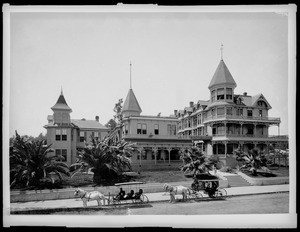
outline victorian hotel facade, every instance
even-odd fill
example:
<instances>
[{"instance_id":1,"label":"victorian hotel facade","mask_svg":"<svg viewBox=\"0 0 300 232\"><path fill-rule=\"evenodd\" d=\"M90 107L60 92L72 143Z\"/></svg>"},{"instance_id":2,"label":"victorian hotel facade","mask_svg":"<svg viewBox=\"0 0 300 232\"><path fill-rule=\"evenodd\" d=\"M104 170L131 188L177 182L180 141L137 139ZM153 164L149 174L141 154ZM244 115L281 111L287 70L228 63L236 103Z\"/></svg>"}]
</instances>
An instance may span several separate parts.
<instances>
[{"instance_id":1,"label":"victorian hotel facade","mask_svg":"<svg viewBox=\"0 0 300 232\"><path fill-rule=\"evenodd\" d=\"M208 86L210 93L210 99L192 102L182 110L174 110L174 114L169 116L151 116L141 115L142 110L131 86L126 97L121 113L122 119L112 131L98 122L100 117L96 116L95 120L77 119L71 119L70 114L72 110L67 104L62 92L53 108L53 115L48 115L48 124L44 126L47 130L47 143L52 145L57 156L61 156L66 163L70 164L76 162L76 152L84 147L84 141L89 142L91 135L101 140L109 133L112 139L116 141L124 140L136 144L137 150L132 157L132 167L134 171L142 170L177 169L183 163L180 159L180 152L190 148L193 143L197 143L207 155L217 155L224 164L229 165L234 150L240 146L245 152L255 147L268 152L269 144L280 143L288 144L288 137L278 136L269 137L269 126L277 126L279 135L280 118L269 117L268 110L272 108L262 93L250 97L247 93L235 94L236 84L222 58Z\"/></svg>"},{"instance_id":2,"label":"victorian hotel facade","mask_svg":"<svg viewBox=\"0 0 300 232\"><path fill-rule=\"evenodd\" d=\"M234 150L240 146L242 150L247 151L255 147L268 153L269 144L283 143L288 145L288 138L285 136L277 136L269 137L269 126L277 126L279 135L280 118L268 117L268 110L272 108L266 98L261 93L250 97L247 93L239 94L235 94L236 83L222 58L208 86L210 93L210 100L200 100L195 103L192 102L182 110L174 110L174 114L167 117L155 116L141 116L142 110L131 88L128 93L122 111L123 120L112 133L112 137L117 141L123 139L129 142L133 142L137 144L138 150L132 158L134 170L141 169L145 170L150 169L167 169L178 168L181 163L179 156L179 151L183 151L192 146L193 143L198 144L207 155L216 155L225 165L236 164L231 156Z\"/></svg>"},{"instance_id":3,"label":"victorian hotel facade","mask_svg":"<svg viewBox=\"0 0 300 232\"><path fill-rule=\"evenodd\" d=\"M194 104L194 102L190 102L190 105L183 110L179 110L176 114L178 121L178 136L181 138L191 138L194 142L199 143L205 153L212 155L217 155L223 163L230 163L231 158L230 155L233 154L233 150L239 147L244 151L248 151L255 147L263 151L268 152L269 145L281 143L287 145L289 139L285 136L279 136L280 118L269 117L268 111L272 107L262 93L250 97L245 91L243 94L235 94L236 83L222 58L212 78L208 87L210 94L210 100L200 100ZM278 136L269 137L269 126L278 126Z\"/></svg>"}]
</instances>

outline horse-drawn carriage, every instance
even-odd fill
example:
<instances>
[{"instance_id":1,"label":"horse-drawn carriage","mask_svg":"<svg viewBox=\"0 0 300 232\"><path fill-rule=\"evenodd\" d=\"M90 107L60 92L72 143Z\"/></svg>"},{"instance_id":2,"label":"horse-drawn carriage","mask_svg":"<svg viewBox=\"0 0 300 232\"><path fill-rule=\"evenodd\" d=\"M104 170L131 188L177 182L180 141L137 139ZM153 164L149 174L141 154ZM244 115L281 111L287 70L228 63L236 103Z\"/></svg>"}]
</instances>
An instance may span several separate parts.
<instances>
[{"instance_id":1,"label":"horse-drawn carriage","mask_svg":"<svg viewBox=\"0 0 300 232\"><path fill-rule=\"evenodd\" d=\"M202 194L206 194L211 198L216 198L221 199L226 197L227 196L227 192L224 188L220 188L219 185L219 180L217 177L213 176L208 176L204 179L205 178L195 178L191 186L192 194L196 196L196 199L204 195Z\"/></svg>"},{"instance_id":2,"label":"horse-drawn carriage","mask_svg":"<svg viewBox=\"0 0 300 232\"><path fill-rule=\"evenodd\" d=\"M108 202L109 204L113 204L117 205L123 203L148 203L149 201L148 197L143 193L143 189L139 186L144 183L142 182L126 182L122 183L118 183L114 185L120 187L120 192L115 195L109 195Z\"/></svg>"},{"instance_id":3,"label":"horse-drawn carriage","mask_svg":"<svg viewBox=\"0 0 300 232\"><path fill-rule=\"evenodd\" d=\"M164 184L163 188L165 192L169 192L170 194L170 202L175 202L175 195L179 195L179 194L183 196L183 201L187 199L199 199L203 197L204 195L208 195L210 198L219 199L224 199L227 195L227 193L225 189L219 187L219 180L216 176L208 175L204 176L202 174L199 178L199 176L195 178L190 188L181 185L177 186L173 186L168 184Z\"/></svg>"}]
</instances>

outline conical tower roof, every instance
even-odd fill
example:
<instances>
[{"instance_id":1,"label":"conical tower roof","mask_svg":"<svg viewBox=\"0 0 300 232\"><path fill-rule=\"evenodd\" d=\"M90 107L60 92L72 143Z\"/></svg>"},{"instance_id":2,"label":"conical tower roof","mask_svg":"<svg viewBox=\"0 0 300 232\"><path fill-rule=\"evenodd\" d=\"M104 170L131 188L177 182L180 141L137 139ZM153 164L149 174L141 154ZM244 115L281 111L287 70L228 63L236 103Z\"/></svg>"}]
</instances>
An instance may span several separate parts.
<instances>
[{"instance_id":1,"label":"conical tower roof","mask_svg":"<svg viewBox=\"0 0 300 232\"><path fill-rule=\"evenodd\" d=\"M62 91L56 103L53 107L50 108L53 110L65 110L72 111L72 109L68 106L66 101L64 97Z\"/></svg>"},{"instance_id":2,"label":"conical tower roof","mask_svg":"<svg viewBox=\"0 0 300 232\"><path fill-rule=\"evenodd\" d=\"M142 111L140 106L134 93L132 89L130 88L124 103L123 107L122 112L128 112L128 111L140 114Z\"/></svg>"},{"instance_id":3,"label":"conical tower roof","mask_svg":"<svg viewBox=\"0 0 300 232\"><path fill-rule=\"evenodd\" d=\"M210 83L208 87L209 89L216 85L228 84L229 85L236 87L236 83L233 78L226 65L223 60L221 60L218 66Z\"/></svg>"}]
</instances>

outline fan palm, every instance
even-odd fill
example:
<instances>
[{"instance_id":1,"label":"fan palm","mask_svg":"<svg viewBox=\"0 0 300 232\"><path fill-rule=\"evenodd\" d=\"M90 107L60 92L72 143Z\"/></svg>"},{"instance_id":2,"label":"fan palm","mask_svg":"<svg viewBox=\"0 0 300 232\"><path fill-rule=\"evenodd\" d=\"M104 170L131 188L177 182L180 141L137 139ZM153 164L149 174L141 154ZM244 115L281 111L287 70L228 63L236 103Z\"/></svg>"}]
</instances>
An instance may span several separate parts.
<instances>
[{"instance_id":1,"label":"fan palm","mask_svg":"<svg viewBox=\"0 0 300 232\"><path fill-rule=\"evenodd\" d=\"M253 175L257 175L258 168L259 169L260 169L264 172L268 172L269 174L270 170L267 167L267 160L265 156L256 148L251 149L247 154L247 152L243 152L240 147L238 149L234 150L234 155L233 157L238 161L242 163L241 169L242 168L248 168L248 169Z\"/></svg>"},{"instance_id":2,"label":"fan palm","mask_svg":"<svg viewBox=\"0 0 300 232\"><path fill-rule=\"evenodd\" d=\"M31 140L30 138L22 137L16 132L16 136L12 143L10 147L10 169L11 187L17 184L27 187L38 187L42 185L42 183L49 181L54 182L52 175L53 174L57 175L60 181L64 180L62 174L69 175L69 169L66 163L57 161L58 157L54 156L50 156L49 152L53 152L53 149L50 149L51 145L45 145L45 140Z\"/></svg>"},{"instance_id":3,"label":"fan palm","mask_svg":"<svg viewBox=\"0 0 300 232\"><path fill-rule=\"evenodd\" d=\"M206 176L210 175L209 171L213 170L214 166L216 165L217 161L208 156L204 154L200 148L196 146L194 146L189 149L181 153L181 157L179 157L183 160L184 164L181 168L181 170L185 173L189 172L193 173L193 177L195 178L202 175L202 176Z\"/></svg>"},{"instance_id":4,"label":"fan palm","mask_svg":"<svg viewBox=\"0 0 300 232\"><path fill-rule=\"evenodd\" d=\"M76 169L72 176L72 177L78 173L85 171L89 168L94 174L93 179L94 183L99 183L104 180L109 181L117 178L122 176L123 172L131 169L131 157L135 149L134 144L122 141L113 146L108 138L100 142L92 138L91 144L86 144L82 151L78 152L78 159L76 163L70 166Z\"/></svg>"}]
</instances>

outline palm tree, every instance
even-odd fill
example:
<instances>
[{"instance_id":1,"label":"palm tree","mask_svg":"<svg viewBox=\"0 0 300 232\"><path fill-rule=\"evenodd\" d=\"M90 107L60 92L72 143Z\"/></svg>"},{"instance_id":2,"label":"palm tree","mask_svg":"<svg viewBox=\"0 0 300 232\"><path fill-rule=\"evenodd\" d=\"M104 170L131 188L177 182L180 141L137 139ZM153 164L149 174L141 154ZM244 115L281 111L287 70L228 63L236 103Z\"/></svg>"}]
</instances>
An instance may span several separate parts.
<instances>
[{"instance_id":1,"label":"palm tree","mask_svg":"<svg viewBox=\"0 0 300 232\"><path fill-rule=\"evenodd\" d=\"M257 173L259 169L263 171L263 172L270 173L270 171L267 167L267 160L266 158L260 150L256 148L251 149L249 152L243 152L240 147L238 149L234 150L234 154L233 156L237 161L242 163L241 169L242 168L247 168L252 174L253 175L257 175Z\"/></svg>"},{"instance_id":2,"label":"palm tree","mask_svg":"<svg viewBox=\"0 0 300 232\"><path fill-rule=\"evenodd\" d=\"M16 136L13 141L10 147L10 169L11 187L18 184L25 187L29 188L36 187L40 187L46 182L50 182L54 184L54 179L51 174L57 175L61 183L63 179L62 174L69 175L69 170L68 165L62 162L58 161L58 157L54 156L50 156L49 152L53 152L53 149L50 149L51 145L45 145L46 141L44 140L33 140L25 136L20 136L16 131Z\"/></svg>"},{"instance_id":3,"label":"palm tree","mask_svg":"<svg viewBox=\"0 0 300 232\"><path fill-rule=\"evenodd\" d=\"M93 179L94 183L98 184L104 181L105 182L115 180L122 176L123 172L131 169L131 157L135 149L134 144L123 141L121 141L115 145L113 145L111 139L107 138L100 142L92 138L91 144L86 144L83 150L78 153L78 159L76 163L70 166L76 170L72 175L72 177L78 173L85 171L89 168L94 174Z\"/></svg>"},{"instance_id":4,"label":"palm tree","mask_svg":"<svg viewBox=\"0 0 300 232\"><path fill-rule=\"evenodd\" d=\"M203 153L201 149L197 146L192 146L191 148L181 153L181 157L180 157L183 161L184 163L180 170L184 172L184 174L185 174L189 172L193 174L193 178L201 178L201 175L204 179L205 178L210 175L209 171L213 170L216 164L217 164L217 160L216 160L211 157L209 157Z\"/></svg>"}]
</instances>

